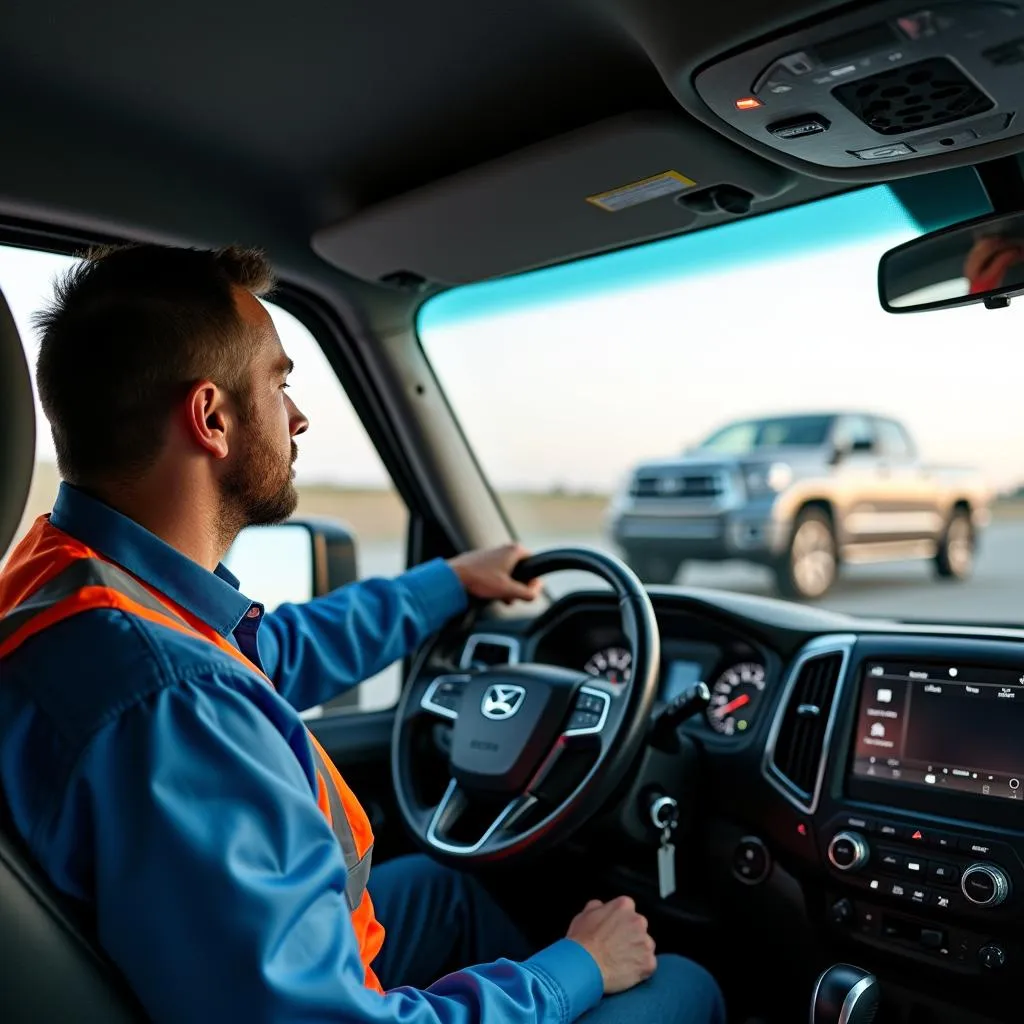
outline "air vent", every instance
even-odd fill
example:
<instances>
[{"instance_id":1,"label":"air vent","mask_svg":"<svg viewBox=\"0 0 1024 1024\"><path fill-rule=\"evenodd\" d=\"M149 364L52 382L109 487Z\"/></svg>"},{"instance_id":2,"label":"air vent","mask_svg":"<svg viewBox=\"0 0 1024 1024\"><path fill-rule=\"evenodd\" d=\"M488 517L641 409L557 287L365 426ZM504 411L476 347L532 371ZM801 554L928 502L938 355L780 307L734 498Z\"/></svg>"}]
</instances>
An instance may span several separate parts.
<instances>
[{"instance_id":1,"label":"air vent","mask_svg":"<svg viewBox=\"0 0 1024 1024\"><path fill-rule=\"evenodd\" d=\"M771 757L771 767L805 804L813 803L822 762L829 719L844 660L843 651L834 651L813 656L804 661L789 692L778 729Z\"/></svg>"},{"instance_id":2,"label":"air vent","mask_svg":"<svg viewBox=\"0 0 1024 1024\"><path fill-rule=\"evenodd\" d=\"M932 58L896 68L835 88L832 95L871 128L882 135L895 136L954 122L991 110L995 102L947 58Z\"/></svg>"}]
</instances>

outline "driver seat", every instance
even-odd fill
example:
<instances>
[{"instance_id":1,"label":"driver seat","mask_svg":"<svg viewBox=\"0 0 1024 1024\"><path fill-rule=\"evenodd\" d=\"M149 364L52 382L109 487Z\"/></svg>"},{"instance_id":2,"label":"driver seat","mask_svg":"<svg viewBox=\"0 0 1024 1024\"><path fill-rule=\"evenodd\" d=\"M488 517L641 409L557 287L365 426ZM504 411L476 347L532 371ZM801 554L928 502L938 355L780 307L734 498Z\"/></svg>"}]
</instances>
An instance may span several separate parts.
<instances>
[{"instance_id":1,"label":"driver seat","mask_svg":"<svg viewBox=\"0 0 1024 1024\"><path fill-rule=\"evenodd\" d=\"M78 1024L134 1024L148 1019L117 971L90 936L91 928L80 911L62 896L34 863L13 826L0 787L0 990L5 1024L47 1024L74 1020ZM31 381L19 335L8 305L0 292L0 468L0 560L14 537L26 506L35 457L35 419Z\"/></svg>"}]
</instances>

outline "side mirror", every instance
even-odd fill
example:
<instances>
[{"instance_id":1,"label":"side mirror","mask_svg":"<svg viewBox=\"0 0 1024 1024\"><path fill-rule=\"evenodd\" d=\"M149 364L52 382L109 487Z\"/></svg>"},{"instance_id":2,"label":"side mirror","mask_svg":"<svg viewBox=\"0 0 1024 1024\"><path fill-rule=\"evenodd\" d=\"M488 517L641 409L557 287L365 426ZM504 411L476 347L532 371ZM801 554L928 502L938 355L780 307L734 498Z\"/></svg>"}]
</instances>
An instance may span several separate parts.
<instances>
[{"instance_id":1,"label":"side mirror","mask_svg":"<svg viewBox=\"0 0 1024 1024\"><path fill-rule=\"evenodd\" d=\"M302 603L358 579L355 537L350 529L338 521L324 517L301 517L277 525L248 527L242 530L224 559L225 566L240 580L242 591L271 610L286 602Z\"/></svg>"},{"instance_id":2,"label":"side mirror","mask_svg":"<svg viewBox=\"0 0 1024 1024\"><path fill-rule=\"evenodd\" d=\"M919 237L885 253L879 262L878 283L880 303L887 312L902 313L932 310L982 303L989 309L1008 307L1011 297L1024 293L1024 212L1006 214L992 214Z\"/></svg>"},{"instance_id":3,"label":"side mirror","mask_svg":"<svg viewBox=\"0 0 1024 1024\"><path fill-rule=\"evenodd\" d=\"M875 443L869 438L860 437L852 441L842 442L834 445L831 461L831 465L837 465L853 454L872 453L875 449Z\"/></svg>"}]
</instances>

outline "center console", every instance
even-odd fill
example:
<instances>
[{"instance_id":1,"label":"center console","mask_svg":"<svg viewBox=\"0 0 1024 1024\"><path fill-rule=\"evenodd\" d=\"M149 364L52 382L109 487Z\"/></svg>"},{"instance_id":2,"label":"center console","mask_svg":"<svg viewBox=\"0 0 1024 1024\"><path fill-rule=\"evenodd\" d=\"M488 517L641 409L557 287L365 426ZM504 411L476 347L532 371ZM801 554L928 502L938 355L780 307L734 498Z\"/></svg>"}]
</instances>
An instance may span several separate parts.
<instances>
[{"instance_id":1,"label":"center console","mask_svg":"<svg viewBox=\"0 0 1024 1024\"><path fill-rule=\"evenodd\" d=\"M905 636L851 637L822 730L820 787L802 806L810 815L821 874L827 928L848 941L965 976L1010 979L1024 966L1024 643ZM825 715L827 692L810 707L800 705L794 715Z\"/></svg>"}]
</instances>

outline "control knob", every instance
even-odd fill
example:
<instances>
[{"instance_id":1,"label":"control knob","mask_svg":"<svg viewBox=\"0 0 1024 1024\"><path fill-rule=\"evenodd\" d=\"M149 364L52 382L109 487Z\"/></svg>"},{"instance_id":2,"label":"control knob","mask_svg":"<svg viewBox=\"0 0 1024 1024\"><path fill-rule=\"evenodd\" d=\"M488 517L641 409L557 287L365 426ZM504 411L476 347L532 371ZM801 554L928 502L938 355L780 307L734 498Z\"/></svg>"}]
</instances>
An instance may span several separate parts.
<instances>
[{"instance_id":1,"label":"control knob","mask_svg":"<svg viewBox=\"0 0 1024 1024\"><path fill-rule=\"evenodd\" d=\"M994 908L1005 902L1010 893L1010 882L1005 872L999 866L986 862L971 864L964 872L961 881L961 886L964 896L973 904L983 907Z\"/></svg>"},{"instance_id":2,"label":"control knob","mask_svg":"<svg viewBox=\"0 0 1024 1024\"><path fill-rule=\"evenodd\" d=\"M866 840L860 833L849 831L844 831L835 835L829 844L827 851L828 858L833 867L840 871L846 872L855 871L866 865L870 857L870 849Z\"/></svg>"}]
</instances>

